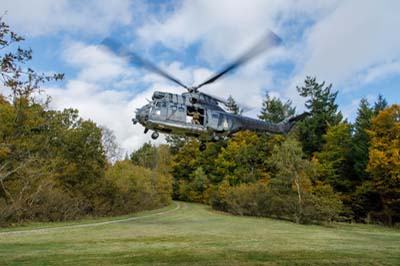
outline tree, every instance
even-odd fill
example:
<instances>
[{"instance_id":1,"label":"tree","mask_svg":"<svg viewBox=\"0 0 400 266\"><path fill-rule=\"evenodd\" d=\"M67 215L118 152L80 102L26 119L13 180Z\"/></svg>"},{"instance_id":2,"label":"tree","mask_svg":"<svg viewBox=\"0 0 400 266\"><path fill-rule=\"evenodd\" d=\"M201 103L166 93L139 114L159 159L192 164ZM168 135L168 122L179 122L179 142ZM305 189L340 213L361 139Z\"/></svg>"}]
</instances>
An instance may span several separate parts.
<instances>
[{"instance_id":1,"label":"tree","mask_svg":"<svg viewBox=\"0 0 400 266\"><path fill-rule=\"evenodd\" d=\"M256 133L248 131L237 132L227 143L227 146L222 148L215 161L216 173L220 178L220 180L227 179L231 185L236 185L242 183L247 183L256 181L260 179L264 179L270 177L266 171L266 154L270 151L268 146Z\"/></svg>"},{"instance_id":2,"label":"tree","mask_svg":"<svg viewBox=\"0 0 400 266\"><path fill-rule=\"evenodd\" d=\"M354 190L355 184L353 171L352 136L352 125L345 121L335 126L330 127L324 137L325 142L321 151L314 153L314 159L319 163L320 169L319 178L332 186L336 192L349 193Z\"/></svg>"},{"instance_id":3,"label":"tree","mask_svg":"<svg viewBox=\"0 0 400 266\"><path fill-rule=\"evenodd\" d=\"M136 151L132 153L131 152L130 158L133 164L147 168L152 169L156 168L157 148L154 146L149 142L145 143L144 143L142 147L141 147Z\"/></svg>"},{"instance_id":4,"label":"tree","mask_svg":"<svg viewBox=\"0 0 400 266\"><path fill-rule=\"evenodd\" d=\"M377 218L387 224L392 224L400 221L400 147L400 106L395 104L382 111L375 117L372 120L371 130L369 132L371 139L371 146L369 150L369 160L367 168L367 172L372 176L372 186L379 195L381 210Z\"/></svg>"},{"instance_id":5,"label":"tree","mask_svg":"<svg viewBox=\"0 0 400 266\"><path fill-rule=\"evenodd\" d=\"M64 74L57 74L51 75L39 74L30 68L26 68L25 64L32 59L32 50L30 49L16 48L13 52L13 47L15 43L19 43L25 40L25 39L9 29L11 28L3 21L3 16L0 16L0 50L9 50L0 56L0 79L6 88L7 87L11 90L14 101L21 103L18 99L26 99L30 97L34 91L39 90L40 84L46 81L63 79Z\"/></svg>"},{"instance_id":6,"label":"tree","mask_svg":"<svg viewBox=\"0 0 400 266\"><path fill-rule=\"evenodd\" d=\"M304 213L303 209L304 205L304 195L305 191L311 186L309 179L307 178L307 174L309 162L303 159L303 153L300 144L293 139L289 138L280 145L275 147L273 154L270 159L277 169L278 169L277 176L282 179L288 179L292 181L295 186L295 188L297 195L297 223L301 222Z\"/></svg>"},{"instance_id":7,"label":"tree","mask_svg":"<svg viewBox=\"0 0 400 266\"><path fill-rule=\"evenodd\" d=\"M240 110L240 108L236 102L230 94L227 100L227 107L229 111L235 114L242 114L243 110Z\"/></svg>"},{"instance_id":8,"label":"tree","mask_svg":"<svg viewBox=\"0 0 400 266\"><path fill-rule=\"evenodd\" d=\"M368 154L370 138L367 132L371 126L371 120L374 113L373 109L369 105L367 99L363 98L360 102L357 113L357 116L354 125L354 132L352 150L352 155L354 162L354 171L359 183L363 181L367 178L366 168L368 163Z\"/></svg>"},{"instance_id":9,"label":"tree","mask_svg":"<svg viewBox=\"0 0 400 266\"><path fill-rule=\"evenodd\" d=\"M105 152L105 154L109 162L113 164L114 163L119 160L122 159L122 150L119 146L117 142L116 137L113 131L105 126L101 126L102 134L102 145Z\"/></svg>"},{"instance_id":10,"label":"tree","mask_svg":"<svg viewBox=\"0 0 400 266\"><path fill-rule=\"evenodd\" d=\"M304 121L300 123L299 130L299 138L302 143L304 152L311 157L312 154L317 151L321 151L324 143L323 135L327 132L329 126L335 126L341 121L343 117L340 111L338 111L338 105L335 103L338 92L332 92L332 84L325 87L325 82L319 83L317 82L315 77L313 78L308 76L305 81L305 85L301 87L296 87L301 96L307 98L305 105L311 114L311 117L307 117Z\"/></svg>"},{"instance_id":11,"label":"tree","mask_svg":"<svg viewBox=\"0 0 400 266\"><path fill-rule=\"evenodd\" d=\"M332 221L337 217L341 209L341 202L335 194L330 185L318 181L314 186L311 182L315 175L316 171L315 167L312 163L305 159L301 148L301 144L296 140L292 138L288 138L280 145L275 146L273 153L270 159L277 169L276 177L271 180L277 179L282 182L276 182L280 187L285 186L285 183L291 183L296 194L295 209L294 218L297 223L306 223L316 221ZM290 196L291 191L283 191L277 194L283 194L287 200L286 204L288 205L294 202L294 198Z\"/></svg>"},{"instance_id":12,"label":"tree","mask_svg":"<svg viewBox=\"0 0 400 266\"><path fill-rule=\"evenodd\" d=\"M291 106L292 102L288 100L284 103L278 98L275 97L271 98L268 92L266 92L265 99L263 100L261 112L258 116L261 120L269 121L274 123L278 123L286 119L295 114L295 110L296 108Z\"/></svg>"},{"instance_id":13,"label":"tree","mask_svg":"<svg viewBox=\"0 0 400 266\"><path fill-rule=\"evenodd\" d=\"M181 199L182 185L186 185L192 181L192 173L200 166L197 159L200 153L199 148L199 142L195 139L190 139L179 151L178 153L173 156L172 166L172 170L171 172L174 177L173 192L173 198L177 199Z\"/></svg>"},{"instance_id":14,"label":"tree","mask_svg":"<svg viewBox=\"0 0 400 266\"><path fill-rule=\"evenodd\" d=\"M379 114L379 112L387 108L388 106L388 104L385 98L380 94L379 93L377 101L374 104L373 111L375 116Z\"/></svg>"},{"instance_id":15,"label":"tree","mask_svg":"<svg viewBox=\"0 0 400 266\"><path fill-rule=\"evenodd\" d=\"M189 141L189 138L185 136L173 135L167 135L166 137L166 141L168 144L170 148L170 150L172 154L177 154L180 149Z\"/></svg>"}]
</instances>

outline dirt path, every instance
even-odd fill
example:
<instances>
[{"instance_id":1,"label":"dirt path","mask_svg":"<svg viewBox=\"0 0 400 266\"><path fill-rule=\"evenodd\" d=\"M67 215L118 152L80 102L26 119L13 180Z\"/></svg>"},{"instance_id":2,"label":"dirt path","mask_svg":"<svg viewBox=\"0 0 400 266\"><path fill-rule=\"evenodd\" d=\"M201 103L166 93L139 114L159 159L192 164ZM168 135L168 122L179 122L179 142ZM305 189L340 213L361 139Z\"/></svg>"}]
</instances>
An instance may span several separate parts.
<instances>
[{"instance_id":1,"label":"dirt path","mask_svg":"<svg viewBox=\"0 0 400 266\"><path fill-rule=\"evenodd\" d=\"M28 230L10 231L0 232L0 236L5 235L21 234L30 233L46 233L52 231L70 229L82 228L87 227L92 227L106 225L110 224L126 222L140 219L153 216L164 215L168 213L173 212L181 208L182 203L176 202L174 202L177 206L173 209L161 212L140 216L127 218L123 219L119 219L102 222L89 223L73 225L70 225L54 227L35 229Z\"/></svg>"}]
</instances>

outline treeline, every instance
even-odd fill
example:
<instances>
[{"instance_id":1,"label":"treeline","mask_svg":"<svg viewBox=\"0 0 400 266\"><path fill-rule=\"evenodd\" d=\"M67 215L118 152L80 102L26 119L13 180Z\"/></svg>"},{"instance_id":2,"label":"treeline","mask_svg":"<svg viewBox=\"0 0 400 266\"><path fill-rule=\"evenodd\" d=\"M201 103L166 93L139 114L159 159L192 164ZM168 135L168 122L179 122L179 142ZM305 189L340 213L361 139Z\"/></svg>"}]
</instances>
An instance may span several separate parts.
<instances>
[{"instance_id":1,"label":"treeline","mask_svg":"<svg viewBox=\"0 0 400 266\"><path fill-rule=\"evenodd\" d=\"M231 139L207 144L207 149L201 153L198 148L199 144L198 140L173 137L168 138L173 156L172 173L174 177L173 196L176 199L210 204L214 209L225 211L240 215L251 215L283 218L301 223L316 222L326 222L334 220L392 224L400 222L400 152L400 107L396 105L389 106L382 96L371 106L365 98L360 101L357 116L353 124L344 119L336 103L337 92L332 91L332 85L326 86L324 82L318 83L315 78L307 77L303 86L297 88L299 94L306 99L305 107L312 115L298 124L289 136L258 134L246 131L236 134ZM295 110L290 101L284 102L266 94L259 118L268 121L279 122L294 114ZM230 103L232 111L239 110L235 102L231 99Z\"/></svg>"},{"instance_id":2,"label":"treeline","mask_svg":"<svg viewBox=\"0 0 400 266\"><path fill-rule=\"evenodd\" d=\"M32 51L16 47L17 43L23 42L23 38L12 32L0 16L0 50L7 52L0 55L0 71L1 85L11 94L6 97L0 94L0 226L29 221L55 221L75 219L85 216L117 215L164 206L171 202L172 179L169 173L169 162L155 158L152 169L136 166L129 161L120 161L112 165L105 155L114 153L109 149L116 146L109 130L97 126L94 122L79 118L78 110L68 109L57 111L48 109L49 100L43 100L43 94L37 96L41 82L63 79L63 75L57 74L50 76L37 74L34 70L25 67L25 63L32 58ZM168 158L168 149L161 145L156 151L160 158Z\"/></svg>"},{"instance_id":3,"label":"treeline","mask_svg":"<svg viewBox=\"0 0 400 266\"><path fill-rule=\"evenodd\" d=\"M61 111L46 110L41 104L35 103L31 100L18 98L11 103L0 96L0 204L0 225L34 220L39 221L54 221L74 219L89 215L93 216L118 215L163 206L170 203L171 183L171 178L162 162L155 160L156 169L152 170L136 166L128 161L120 161L112 165L107 161L102 142L102 130L90 121L80 119L76 110L68 109ZM161 154L165 149L159 147Z\"/></svg>"}]
</instances>

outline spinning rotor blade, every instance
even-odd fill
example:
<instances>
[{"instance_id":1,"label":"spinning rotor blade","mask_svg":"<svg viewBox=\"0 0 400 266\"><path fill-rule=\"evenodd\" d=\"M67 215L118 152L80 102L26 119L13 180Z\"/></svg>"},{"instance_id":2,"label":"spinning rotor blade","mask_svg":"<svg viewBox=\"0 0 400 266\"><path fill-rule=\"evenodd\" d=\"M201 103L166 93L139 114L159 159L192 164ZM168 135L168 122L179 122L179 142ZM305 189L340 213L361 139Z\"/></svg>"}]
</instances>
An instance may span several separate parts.
<instances>
[{"instance_id":1,"label":"spinning rotor blade","mask_svg":"<svg viewBox=\"0 0 400 266\"><path fill-rule=\"evenodd\" d=\"M127 58L131 63L135 63L146 69L163 77L179 85L184 88L189 90L189 88L176 78L171 75L165 71L161 69L151 62L147 60L140 57L140 56L133 52L126 49L118 42L112 39L108 38L107 38L100 44L106 47L112 51L116 54L123 57Z\"/></svg>"},{"instance_id":2,"label":"spinning rotor blade","mask_svg":"<svg viewBox=\"0 0 400 266\"><path fill-rule=\"evenodd\" d=\"M196 87L197 89L203 86L214 82L222 76L227 73L246 63L268 49L278 45L282 42L281 38L270 30L264 37L248 50L240 56L234 61L228 65L222 70L207 80Z\"/></svg>"}]
</instances>

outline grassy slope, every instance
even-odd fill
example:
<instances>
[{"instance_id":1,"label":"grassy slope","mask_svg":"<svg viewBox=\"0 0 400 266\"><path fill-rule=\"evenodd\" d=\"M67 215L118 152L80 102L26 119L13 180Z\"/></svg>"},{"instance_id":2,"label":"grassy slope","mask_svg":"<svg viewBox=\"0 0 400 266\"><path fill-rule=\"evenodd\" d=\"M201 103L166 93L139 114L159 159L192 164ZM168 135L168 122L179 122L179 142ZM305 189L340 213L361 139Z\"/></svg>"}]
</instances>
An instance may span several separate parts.
<instances>
[{"instance_id":1,"label":"grassy slope","mask_svg":"<svg viewBox=\"0 0 400 266\"><path fill-rule=\"evenodd\" d=\"M132 221L86 228L64 229L46 232L9 235L0 235L0 265L169 265L310 265L400 265L400 231L376 226L342 224L331 227L298 225L293 223L261 218L236 217L211 211L207 206L183 203L179 203L181 208L163 215L148 216Z\"/></svg>"}]
</instances>

